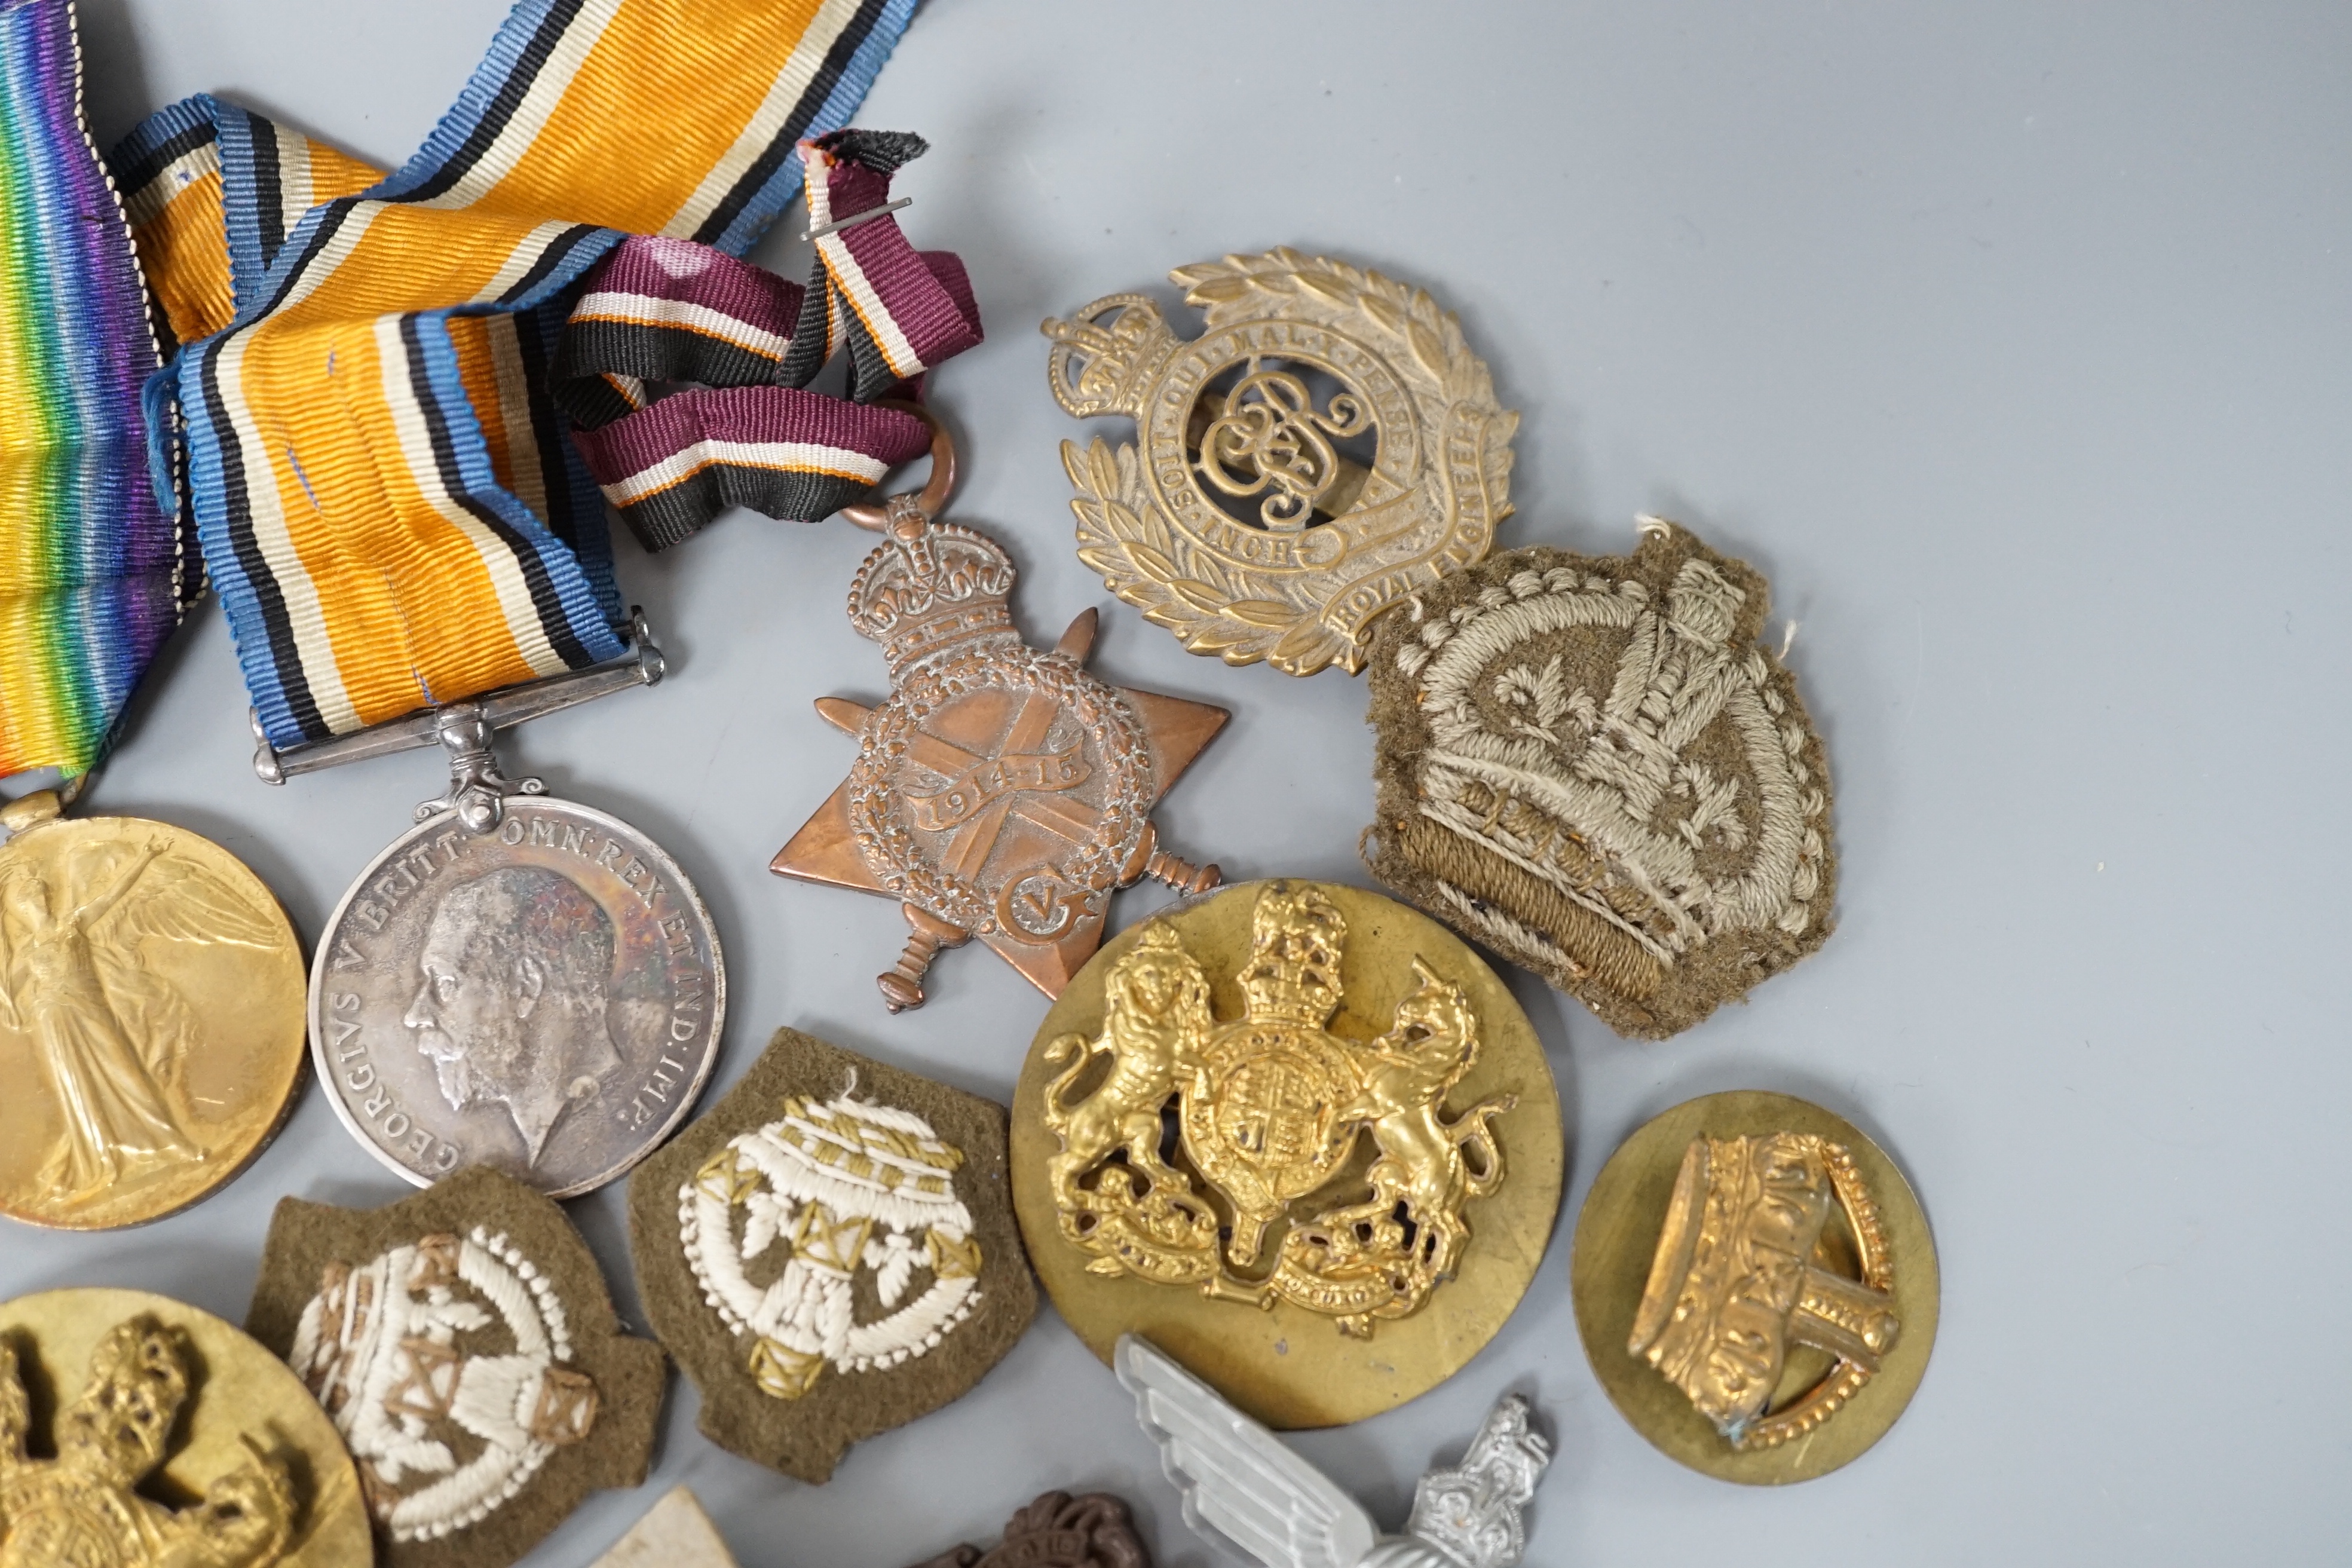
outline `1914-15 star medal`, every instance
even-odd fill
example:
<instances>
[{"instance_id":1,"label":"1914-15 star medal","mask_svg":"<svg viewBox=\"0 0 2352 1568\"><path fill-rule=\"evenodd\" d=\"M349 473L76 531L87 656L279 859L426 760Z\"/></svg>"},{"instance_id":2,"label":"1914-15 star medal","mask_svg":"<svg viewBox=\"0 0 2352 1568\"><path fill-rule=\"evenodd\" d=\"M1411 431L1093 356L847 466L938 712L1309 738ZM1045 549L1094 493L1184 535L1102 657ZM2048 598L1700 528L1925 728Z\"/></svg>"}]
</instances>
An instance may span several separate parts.
<instances>
[{"instance_id":1,"label":"1914-15 star medal","mask_svg":"<svg viewBox=\"0 0 2352 1568\"><path fill-rule=\"evenodd\" d=\"M1109 685L1083 668L1096 634L1096 612L1082 613L1049 652L1030 648L1013 627L1008 603L1015 571L1002 547L976 530L936 521L951 453L942 432L935 447L935 481L922 498L896 497L880 521L886 540L866 560L852 585L847 611L857 630L883 646L894 685L889 700L872 709L841 698L819 700L819 714L861 742L852 774L772 860L777 874L898 898L913 932L898 963L877 981L892 1012L922 1005L922 978L937 951L977 936L1049 996L1056 996L1100 943L1110 892L1149 875L1192 893L1217 884L1215 867L1196 868L1160 850L1150 815L1158 800L1225 722L1225 709Z\"/></svg>"}]
</instances>

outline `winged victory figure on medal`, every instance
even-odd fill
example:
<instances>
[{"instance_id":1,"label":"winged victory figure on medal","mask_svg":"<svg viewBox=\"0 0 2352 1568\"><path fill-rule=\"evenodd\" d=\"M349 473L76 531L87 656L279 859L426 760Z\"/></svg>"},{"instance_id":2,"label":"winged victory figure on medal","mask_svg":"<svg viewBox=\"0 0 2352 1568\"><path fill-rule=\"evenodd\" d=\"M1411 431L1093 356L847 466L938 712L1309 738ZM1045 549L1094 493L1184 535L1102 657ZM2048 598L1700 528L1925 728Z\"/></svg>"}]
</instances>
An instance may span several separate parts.
<instances>
[{"instance_id":1,"label":"winged victory figure on medal","mask_svg":"<svg viewBox=\"0 0 2352 1568\"><path fill-rule=\"evenodd\" d=\"M29 1037L62 1113L63 1132L36 1183L53 1201L68 1205L100 1196L117 1185L207 1155L190 1127L179 1081L200 1023L188 999L152 958L152 944L222 945L268 951L285 943L288 934L160 833L142 839L79 845L46 865L17 858L0 872L0 1026Z\"/></svg>"}]
</instances>

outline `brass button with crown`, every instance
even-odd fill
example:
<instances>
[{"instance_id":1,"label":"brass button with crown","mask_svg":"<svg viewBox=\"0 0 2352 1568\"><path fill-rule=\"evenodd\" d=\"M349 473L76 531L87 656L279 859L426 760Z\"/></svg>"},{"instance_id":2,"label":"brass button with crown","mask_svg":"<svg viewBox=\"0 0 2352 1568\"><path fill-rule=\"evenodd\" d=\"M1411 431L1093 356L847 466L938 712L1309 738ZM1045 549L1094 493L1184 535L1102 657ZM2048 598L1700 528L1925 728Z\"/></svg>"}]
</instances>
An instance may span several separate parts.
<instances>
[{"instance_id":1,"label":"brass button with crown","mask_svg":"<svg viewBox=\"0 0 2352 1568\"><path fill-rule=\"evenodd\" d=\"M1677 1460L1717 1478L1758 1485L1806 1480L1847 1463L1879 1440L1901 1415L1923 1375L1937 1327L1939 1283L1933 1243L1917 1200L1886 1153L1851 1123L1815 1105L1776 1093L1744 1091L1708 1096L1668 1110L1636 1131L1602 1167L1578 1223L1571 1275L1575 1311L1589 1357L1614 1405L1651 1443Z\"/></svg>"}]
</instances>

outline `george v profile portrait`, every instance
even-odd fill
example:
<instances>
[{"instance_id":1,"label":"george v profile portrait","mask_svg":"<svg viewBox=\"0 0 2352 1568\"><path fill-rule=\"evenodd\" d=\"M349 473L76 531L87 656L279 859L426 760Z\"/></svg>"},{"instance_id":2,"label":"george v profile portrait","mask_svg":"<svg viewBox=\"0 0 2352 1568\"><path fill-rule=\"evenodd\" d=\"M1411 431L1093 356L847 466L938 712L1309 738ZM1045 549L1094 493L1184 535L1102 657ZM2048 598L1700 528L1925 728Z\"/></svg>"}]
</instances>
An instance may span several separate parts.
<instances>
[{"instance_id":1,"label":"george v profile portrait","mask_svg":"<svg viewBox=\"0 0 2352 1568\"><path fill-rule=\"evenodd\" d=\"M613 921L600 904L571 879L552 870L509 867L457 885L443 897L429 923L420 958L421 982L403 1021L435 1069L441 1095L454 1110L497 1105L509 1114L534 1166L554 1128L572 1106L595 1098L624 1059L612 1037L608 1014L615 942Z\"/></svg>"}]
</instances>

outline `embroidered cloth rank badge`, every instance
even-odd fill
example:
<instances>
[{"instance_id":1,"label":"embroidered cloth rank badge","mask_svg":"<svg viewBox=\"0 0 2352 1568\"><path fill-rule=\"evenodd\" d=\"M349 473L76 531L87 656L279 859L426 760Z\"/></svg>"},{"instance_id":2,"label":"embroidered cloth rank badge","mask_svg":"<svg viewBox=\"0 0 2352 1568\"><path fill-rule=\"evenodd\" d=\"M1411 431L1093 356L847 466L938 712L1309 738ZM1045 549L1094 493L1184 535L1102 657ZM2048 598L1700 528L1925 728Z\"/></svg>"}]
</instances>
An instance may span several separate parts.
<instances>
[{"instance_id":1,"label":"embroidered cloth rank badge","mask_svg":"<svg viewBox=\"0 0 2352 1568\"><path fill-rule=\"evenodd\" d=\"M1363 838L1366 861L1385 884L1471 939L1535 970L1627 1037L1664 1039L1816 950L1830 933L1834 872L1825 752L1786 667L1757 640L1769 609L1769 584L1752 567L1713 552L1681 527L1647 518L1634 555L1594 558L1537 546L1504 553L1418 595L1376 627L1370 668L1378 819Z\"/></svg>"},{"instance_id":2,"label":"embroidered cloth rank badge","mask_svg":"<svg viewBox=\"0 0 2352 1568\"><path fill-rule=\"evenodd\" d=\"M649 1321L702 1393L701 1431L724 1448L806 1481L823 1482L852 1443L907 1423L962 1395L1011 1349L1035 1312L1035 1293L1012 1215L1006 1175L1005 1112L997 1105L783 1029L747 1075L718 1105L632 1174L629 1193L632 1252Z\"/></svg>"},{"instance_id":3,"label":"embroidered cloth rank badge","mask_svg":"<svg viewBox=\"0 0 2352 1568\"><path fill-rule=\"evenodd\" d=\"M666 1373L659 1347L622 1334L594 1257L555 1203L491 1167L472 1167L405 1201L366 1212L283 1199L274 1217L247 1327L296 1372L329 1414L358 1462L382 1561L389 1568L498 1568L524 1555L595 1489L637 1486L646 1473Z\"/></svg>"}]
</instances>

